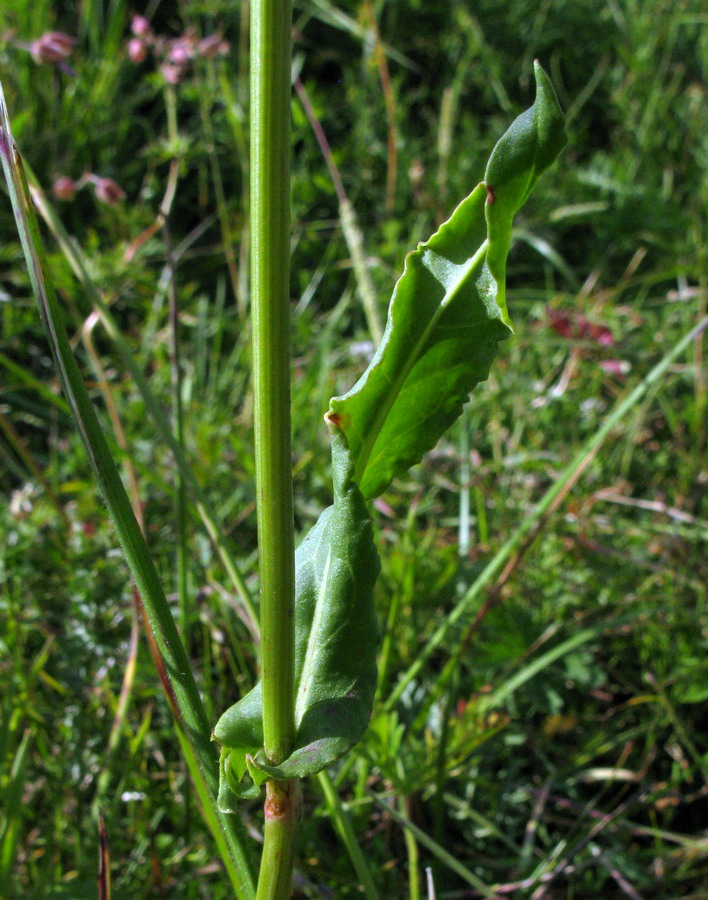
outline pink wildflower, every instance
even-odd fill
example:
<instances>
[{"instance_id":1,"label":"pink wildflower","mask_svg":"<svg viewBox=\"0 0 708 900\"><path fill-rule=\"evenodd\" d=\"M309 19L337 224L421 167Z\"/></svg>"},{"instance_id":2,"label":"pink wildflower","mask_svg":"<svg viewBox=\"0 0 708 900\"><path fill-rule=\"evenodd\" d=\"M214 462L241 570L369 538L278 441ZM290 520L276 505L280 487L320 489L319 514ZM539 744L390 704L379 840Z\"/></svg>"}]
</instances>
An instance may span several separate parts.
<instances>
[{"instance_id":1,"label":"pink wildflower","mask_svg":"<svg viewBox=\"0 0 708 900\"><path fill-rule=\"evenodd\" d=\"M165 62L160 67L160 71L165 79L170 84L175 85L180 82L186 71L186 67L181 65Z\"/></svg>"},{"instance_id":2,"label":"pink wildflower","mask_svg":"<svg viewBox=\"0 0 708 900\"><path fill-rule=\"evenodd\" d=\"M181 37L173 40L169 43L168 58L171 63L182 66L186 66L191 58L195 55L195 46L193 38L189 35L185 35Z\"/></svg>"},{"instance_id":3,"label":"pink wildflower","mask_svg":"<svg viewBox=\"0 0 708 900\"><path fill-rule=\"evenodd\" d=\"M55 196L60 200L67 201L73 199L77 189L76 183L69 176L60 176L54 183L52 189Z\"/></svg>"},{"instance_id":4,"label":"pink wildflower","mask_svg":"<svg viewBox=\"0 0 708 900\"><path fill-rule=\"evenodd\" d=\"M220 55L225 55L229 52L230 46L229 42L222 39L219 34L213 34L206 37L199 41L197 48L198 53L204 58L213 58Z\"/></svg>"},{"instance_id":5,"label":"pink wildflower","mask_svg":"<svg viewBox=\"0 0 708 900\"><path fill-rule=\"evenodd\" d=\"M94 176L92 180L97 198L102 202L112 206L125 199L125 193L122 189L113 179L105 177Z\"/></svg>"},{"instance_id":6,"label":"pink wildflower","mask_svg":"<svg viewBox=\"0 0 708 900\"><path fill-rule=\"evenodd\" d=\"M127 47L128 55L131 61L136 64L140 64L145 60L147 53L147 46L144 41L139 38L134 37L129 40Z\"/></svg>"},{"instance_id":7,"label":"pink wildflower","mask_svg":"<svg viewBox=\"0 0 708 900\"><path fill-rule=\"evenodd\" d=\"M65 33L52 31L44 34L30 44L30 52L35 62L39 64L61 64L71 55L77 43L76 39Z\"/></svg>"},{"instance_id":8,"label":"pink wildflower","mask_svg":"<svg viewBox=\"0 0 708 900\"><path fill-rule=\"evenodd\" d=\"M148 39L153 37L153 33L149 20L143 16L139 15L133 15L131 23L131 28L132 32L136 37Z\"/></svg>"},{"instance_id":9,"label":"pink wildflower","mask_svg":"<svg viewBox=\"0 0 708 900\"><path fill-rule=\"evenodd\" d=\"M548 309L547 313L550 327L562 337L573 340L588 340L606 348L615 344L614 337L611 331L607 326L590 323L581 313L573 316L561 310Z\"/></svg>"},{"instance_id":10,"label":"pink wildflower","mask_svg":"<svg viewBox=\"0 0 708 900\"><path fill-rule=\"evenodd\" d=\"M549 308L547 311L550 326L556 333L565 338L571 339L574 335L574 330L569 316L564 312Z\"/></svg>"},{"instance_id":11,"label":"pink wildflower","mask_svg":"<svg viewBox=\"0 0 708 900\"><path fill-rule=\"evenodd\" d=\"M609 374L620 376L622 376L628 373L630 369L630 365L626 360L609 359L601 360L599 364L602 370Z\"/></svg>"}]
</instances>

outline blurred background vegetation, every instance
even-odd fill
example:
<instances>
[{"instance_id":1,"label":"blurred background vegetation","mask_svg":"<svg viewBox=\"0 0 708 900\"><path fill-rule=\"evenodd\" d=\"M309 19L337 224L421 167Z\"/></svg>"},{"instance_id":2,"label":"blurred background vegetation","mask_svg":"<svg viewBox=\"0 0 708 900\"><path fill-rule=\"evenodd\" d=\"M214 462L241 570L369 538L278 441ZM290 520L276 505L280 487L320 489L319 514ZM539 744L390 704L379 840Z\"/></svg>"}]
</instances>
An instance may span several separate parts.
<instances>
[{"instance_id":1,"label":"blurred background vegetation","mask_svg":"<svg viewBox=\"0 0 708 900\"><path fill-rule=\"evenodd\" d=\"M480 181L491 148L513 118L532 102L534 57L549 71L568 117L570 145L519 216L509 267L509 308L517 331L469 405L465 421L374 507L384 566L376 597L383 625L381 704L359 749L331 773L381 898L426 897L425 868L431 867L438 898L708 898L708 690L706 594L706 377L700 336L575 471L573 483L392 707L382 704L434 630L630 389L706 314L707 104L708 16L698 0L529 0L525 3L403 0L295 0L294 66L320 123L358 224L345 237L337 195L312 126L297 95L293 98L292 289L294 467L297 532L306 530L330 497L328 441L322 419L329 397L353 385L373 347L361 295L373 286L381 315L405 256ZM77 246L155 393L170 413L177 348L185 447L253 592L257 594L247 277L247 3L17 0L0 8L0 72L20 150ZM57 382L6 201L0 205L0 891L6 897L96 898L97 810L103 811L112 859L114 898L221 898L230 895L192 794L149 652L140 646L131 698L120 727L112 727L131 654L132 593L128 575ZM257 662L245 612L192 507L180 499L175 466L109 336L92 318L92 298L73 273L69 254L47 233L51 270L65 306L66 325L108 431L116 434L106 406L114 403L125 437L114 438L116 454L136 475L145 529L180 622L213 721L253 682ZM297 877L298 897L361 897L360 883L317 779L307 786ZM43 62L33 42L54 29L77 39L67 59ZM213 34L228 42L166 73L169 55ZM163 48L130 49L132 15L146 15ZM51 194L57 178L78 182L87 172L96 178L66 200ZM114 180L126 198L102 203L98 179ZM175 187L166 230L157 219L168 185ZM244 812L256 831L262 814L257 803ZM178 310L178 342L172 342L170 306Z\"/></svg>"}]
</instances>

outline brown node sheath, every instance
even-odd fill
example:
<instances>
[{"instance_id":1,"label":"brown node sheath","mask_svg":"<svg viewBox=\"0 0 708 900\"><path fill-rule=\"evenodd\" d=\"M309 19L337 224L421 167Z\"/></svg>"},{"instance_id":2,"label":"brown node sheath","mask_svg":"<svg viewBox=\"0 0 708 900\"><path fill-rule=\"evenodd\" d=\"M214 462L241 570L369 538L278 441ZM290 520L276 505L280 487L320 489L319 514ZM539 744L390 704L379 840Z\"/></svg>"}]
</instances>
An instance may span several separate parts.
<instances>
[{"instance_id":1,"label":"brown node sheath","mask_svg":"<svg viewBox=\"0 0 708 900\"><path fill-rule=\"evenodd\" d=\"M486 200L486 204L489 205L493 204L495 201L495 193L493 188L490 184L485 184L487 195Z\"/></svg>"},{"instance_id":2,"label":"brown node sheath","mask_svg":"<svg viewBox=\"0 0 708 900\"><path fill-rule=\"evenodd\" d=\"M266 797L264 807L265 818L270 821L291 819L296 812L293 793L298 788L293 781L281 782L270 780L266 783Z\"/></svg>"}]
</instances>

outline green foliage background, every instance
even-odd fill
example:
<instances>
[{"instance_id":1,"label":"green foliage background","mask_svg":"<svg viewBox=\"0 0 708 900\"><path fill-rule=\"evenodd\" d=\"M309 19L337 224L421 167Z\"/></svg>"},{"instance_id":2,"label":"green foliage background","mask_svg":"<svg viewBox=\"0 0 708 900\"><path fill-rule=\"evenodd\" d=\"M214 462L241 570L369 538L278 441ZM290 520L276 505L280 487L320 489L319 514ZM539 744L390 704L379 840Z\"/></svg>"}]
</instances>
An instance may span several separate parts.
<instances>
[{"instance_id":1,"label":"green foliage background","mask_svg":"<svg viewBox=\"0 0 708 900\"><path fill-rule=\"evenodd\" d=\"M357 217L383 312L404 257L481 180L488 153L510 122L532 100L534 57L549 71L569 120L570 145L521 213L509 263L509 307L516 331L468 408L466 454L458 427L373 509L384 568L375 597L384 632L379 696L383 701L438 624L621 396L706 313L706 18L699 2L548 0L527 2L310 2L295 3L295 63L321 121ZM379 709L360 748L332 773L382 897L416 897L409 873L433 866L438 897L477 897L468 882L422 843L414 850L384 799L487 885L507 885L511 897L625 897L617 872L642 896L706 897L707 625L705 610L706 375L700 339L621 424L491 597L496 602L472 632L465 621L390 711ZM185 443L254 591L257 586L248 332L244 254L247 68L241 5L222 3L18 2L0 9L0 69L18 144L46 191L56 177L90 171L119 181L128 201L109 209L85 191L58 207L166 409L171 405L164 238L158 231L126 262L125 250L155 221L171 159L179 158L181 173L169 227L179 255L176 279L181 316ZM95 897L97 831L92 809L99 788L113 859L114 897L226 898L227 889L193 799L148 652L141 647L134 693L117 754L105 754L128 654L131 587L71 421L61 403L7 202L0 209L0 778L0 884L17 897ZM330 397L349 389L365 366L367 327L331 181L306 116L293 101L293 405L297 529L304 533L331 497L328 440L322 418ZM247 627L217 556L190 509L187 632L196 674L213 719L254 683L256 662ZM168 590L176 597L175 467L103 332L94 333L138 473L148 536ZM133 66L124 51L133 12L148 13L159 34L222 32L232 45L228 57L196 62L174 93L178 137L169 136L165 83L151 59ZM297 887L301 897L358 897L357 879L314 780L307 788ZM36 64L22 44L53 28L78 36L73 77ZM69 333L77 336L92 307L51 239L52 271L64 302ZM532 675L530 665L586 628L588 638ZM461 484L470 497L471 549L460 557ZM81 341L76 350L102 415L106 409ZM387 205L390 133L395 132L397 178ZM438 690L440 671L456 657L453 680ZM257 828L258 804L244 809ZM573 338L551 328L553 314ZM234 250L230 277L223 248ZM542 873L555 873L541 895Z\"/></svg>"}]
</instances>

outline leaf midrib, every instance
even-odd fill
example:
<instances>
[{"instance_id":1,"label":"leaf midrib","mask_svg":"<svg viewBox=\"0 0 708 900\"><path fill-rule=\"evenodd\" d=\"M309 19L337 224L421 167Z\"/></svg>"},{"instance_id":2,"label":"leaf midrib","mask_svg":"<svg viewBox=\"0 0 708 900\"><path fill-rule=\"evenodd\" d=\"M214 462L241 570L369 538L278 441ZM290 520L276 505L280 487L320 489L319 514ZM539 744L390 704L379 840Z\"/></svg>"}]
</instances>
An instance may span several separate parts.
<instances>
[{"instance_id":1,"label":"leaf midrib","mask_svg":"<svg viewBox=\"0 0 708 900\"><path fill-rule=\"evenodd\" d=\"M361 485L373 448L387 418L407 378L418 359L421 351L442 314L453 300L477 264L485 256L488 245L487 237L464 267L462 273L453 288L446 292L422 333L407 361L401 368L388 393L386 402L381 405L368 435L362 445L355 467L354 481ZM430 249L424 245L420 250L422 256L424 251ZM435 254L444 260L443 254ZM440 284L440 279L435 276Z\"/></svg>"},{"instance_id":2,"label":"leaf midrib","mask_svg":"<svg viewBox=\"0 0 708 900\"><path fill-rule=\"evenodd\" d=\"M298 730L307 707L308 683L313 670L317 648L317 639L328 593L327 587L332 558L332 549L330 545L320 584L318 589L314 615L310 626L306 651L300 678L298 684L295 711L295 726Z\"/></svg>"}]
</instances>

